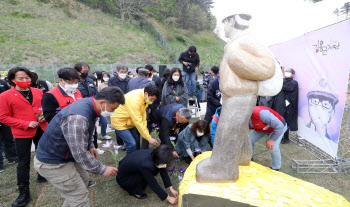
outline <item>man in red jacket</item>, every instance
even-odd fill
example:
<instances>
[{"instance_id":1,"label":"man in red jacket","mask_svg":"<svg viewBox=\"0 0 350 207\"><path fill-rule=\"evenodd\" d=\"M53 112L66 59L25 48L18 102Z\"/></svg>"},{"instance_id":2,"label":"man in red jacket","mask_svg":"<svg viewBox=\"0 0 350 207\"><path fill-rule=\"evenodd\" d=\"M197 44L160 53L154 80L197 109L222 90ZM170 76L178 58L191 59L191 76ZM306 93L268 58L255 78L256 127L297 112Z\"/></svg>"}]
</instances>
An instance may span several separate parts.
<instances>
[{"instance_id":1,"label":"man in red jacket","mask_svg":"<svg viewBox=\"0 0 350 207\"><path fill-rule=\"evenodd\" d=\"M11 86L13 87L0 95L0 120L5 124L11 127L12 132L15 139L17 156L18 156L17 175L17 186L18 184L20 194L12 206L13 207L25 206L31 200L29 188L30 167L31 157L31 150L32 140L34 143L36 148L39 140L48 124L42 114L41 101L44 93L39 89L34 88L30 88L32 74L28 69L21 67L13 67L8 73L8 79ZM38 174L38 178L37 182L45 182L46 180Z\"/></svg>"}]
</instances>

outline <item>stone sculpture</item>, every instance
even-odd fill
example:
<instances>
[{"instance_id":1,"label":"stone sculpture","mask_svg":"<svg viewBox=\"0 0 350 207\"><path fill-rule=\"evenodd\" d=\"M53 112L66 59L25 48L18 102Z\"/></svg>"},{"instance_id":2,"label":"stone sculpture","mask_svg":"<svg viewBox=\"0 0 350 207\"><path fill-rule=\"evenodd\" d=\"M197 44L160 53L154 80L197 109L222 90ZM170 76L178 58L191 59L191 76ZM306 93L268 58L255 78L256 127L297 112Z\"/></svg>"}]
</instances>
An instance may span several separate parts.
<instances>
[{"instance_id":1,"label":"stone sculpture","mask_svg":"<svg viewBox=\"0 0 350 207\"><path fill-rule=\"evenodd\" d=\"M235 182L239 176L239 165L250 165L250 161L252 156L252 147L250 139L248 124L253 110L256 104L258 94L274 96L281 90L282 84L282 75L272 54L268 48L256 40L250 33L248 29L251 15L247 14L236 14L228 17L223 20L225 27L225 36L230 39L225 47L224 56L220 68L220 89L223 95L223 104L220 119L216 133L214 146L211 158L206 159L197 164L196 175L197 182Z\"/></svg>"}]
</instances>

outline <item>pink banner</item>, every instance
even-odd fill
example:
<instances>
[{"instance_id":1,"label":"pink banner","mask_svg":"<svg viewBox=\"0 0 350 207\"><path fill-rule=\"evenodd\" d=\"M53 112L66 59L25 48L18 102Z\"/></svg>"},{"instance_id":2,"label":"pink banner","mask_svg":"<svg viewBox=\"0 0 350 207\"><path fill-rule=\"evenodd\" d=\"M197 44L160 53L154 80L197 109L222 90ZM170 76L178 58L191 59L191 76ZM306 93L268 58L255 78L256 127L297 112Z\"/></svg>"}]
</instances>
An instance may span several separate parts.
<instances>
[{"instance_id":1,"label":"pink banner","mask_svg":"<svg viewBox=\"0 0 350 207\"><path fill-rule=\"evenodd\" d=\"M298 81L299 87L299 97L298 134L333 157L337 157L338 142L348 86L350 62L350 19L318 30L292 40L275 45L270 47L276 58L285 69L292 68L296 71L294 80Z\"/></svg>"}]
</instances>

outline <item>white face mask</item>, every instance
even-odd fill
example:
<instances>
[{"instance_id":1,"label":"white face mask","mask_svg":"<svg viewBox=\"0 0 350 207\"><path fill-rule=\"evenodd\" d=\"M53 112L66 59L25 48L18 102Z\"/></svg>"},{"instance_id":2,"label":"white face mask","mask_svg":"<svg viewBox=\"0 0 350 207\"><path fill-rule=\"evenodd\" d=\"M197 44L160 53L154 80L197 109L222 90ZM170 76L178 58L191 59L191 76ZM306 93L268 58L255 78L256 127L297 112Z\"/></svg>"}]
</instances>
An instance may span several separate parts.
<instances>
[{"instance_id":1,"label":"white face mask","mask_svg":"<svg viewBox=\"0 0 350 207\"><path fill-rule=\"evenodd\" d=\"M124 74L118 74L118 75L121 79L125 79L127 75L128 74L122 73Z\"/></svg>"},{"instance_id":2,"label":"white face mask","mask_svg":"<svg viewBox=\"0 0 350 207\"><path fill-rule=\"evenodd\" d=\"M147 79L151 81L152 81L152 77L151 77L149 78Z\"/></svg>"},{"instance_id":3,"label":"white face mask","mask_svg":"<svg viewBox=\"0 0 350 207\"><path fill-rule=\"evenodd\" d=\"M156 166L161 169L162 168L166 168L167 166L167 164L163 164Z\"/></svg>"},{"instance_id":4,"label":"white face mask","mask_svg":"<svg viewBox=\"0 0 350 207\"><path fill-rule=\"evenodd\" d=\"M286 78L290 78L292 75L292 73L290 72L285 72L285 76Z\"/></svg>"},{"instance_id":5,"label":"white face mask","mask_svg":"<svg viewBox=\"0 0 350 207\"><path fill-rule=\"evenodd\" d=\"M104 81L107 82L109 81L109 78L103 78Z\"/></svg>"},{"instance_id":6,"label":"white face mask","mask_svg":"<svg viewBox=\"0 0 350 207\"><path fill-rule=\"evenodd\" d=\"M65 84L65 89L69 91L74 93L74 91L75 93L78 86L78 84Z\"/></svg>"},{"instance_id":7,"label":"white face mask","mask_svg":"<svg viewBox=\"0 0 350 207\"><path fill-rule=\"evenodd\" d=\"M199 137L204 135L204 133L203 132L199 132L197 129L197 136Z\"/></svg>"},{"instance_id":8,"label":"white face mask","mask_svg":"<svg viewBox=\"0 0 350 207\"><path fill-rule=\"evenodd\" d=\"M172 76L172 78L176 83L178 81L180 77L178 76Z\"/></svg>"},{"instance_id":9,"label":"white face mask","mask_svg":"<svg viewBox=\"0 0 350 207\"><path fill-rule=\"evenodd\" d=\"M101 108L101 116L106 117L112 116L114 112L110 112L106 110L106 103L105 105L105 111L102 110L102 105Z\"/></svg>"}]
</instances>

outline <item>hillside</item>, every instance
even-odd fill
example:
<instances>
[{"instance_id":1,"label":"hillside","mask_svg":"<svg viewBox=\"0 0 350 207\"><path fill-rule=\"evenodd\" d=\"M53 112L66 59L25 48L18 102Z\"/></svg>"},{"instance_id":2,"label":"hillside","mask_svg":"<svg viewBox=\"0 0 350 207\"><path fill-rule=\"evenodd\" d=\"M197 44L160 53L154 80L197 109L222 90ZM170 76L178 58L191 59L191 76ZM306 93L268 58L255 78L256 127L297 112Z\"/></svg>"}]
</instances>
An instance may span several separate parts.
<instances>
[{"instance_id":1,"label":"hillside","mask_svg":"<svg viewBox=\"0 0 350 207\"><path fill-rule=\"evenodd\" d=\"M56 0L51 3L41 3L34 0L2 0L0 4L0 64L68 64L83 61L93 64L113 64L122 62L130 64L159 63L172 63L169 53L163 48L152 34L140 28L140 22L124 23L119 19L75 1L66 1ZM201 64L218 64L222 58L224 42L216 37L212 31L201 32L197 35L190 31L171 29L159 24L160 30L168 32L164 34L177 55L192 45L196 45L201 56ZM175 34L175 39L169 36L169 31Z\"/></svg>"}]
</instances>

